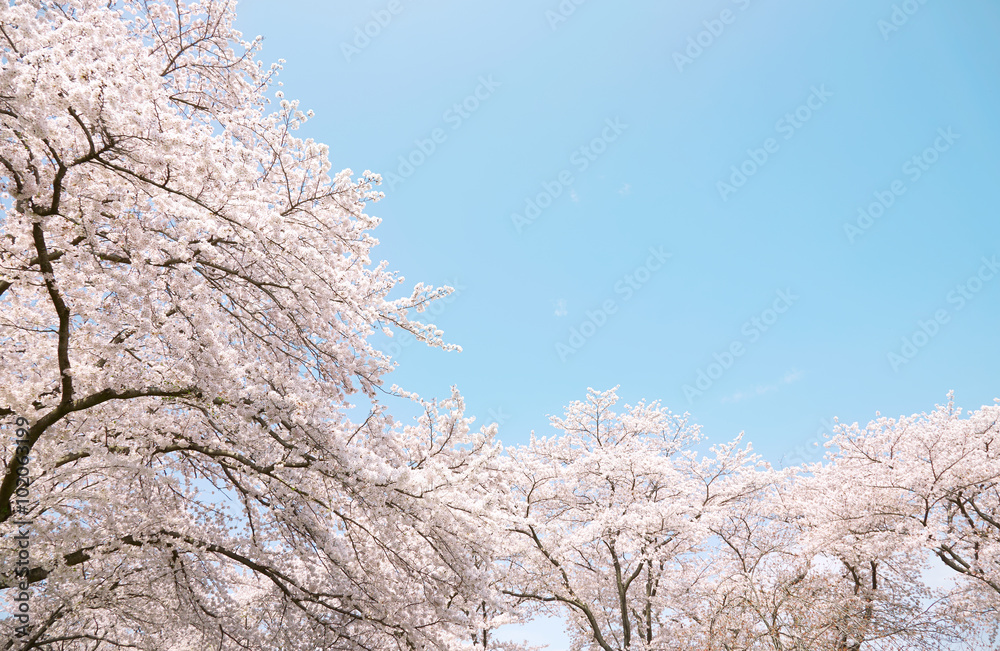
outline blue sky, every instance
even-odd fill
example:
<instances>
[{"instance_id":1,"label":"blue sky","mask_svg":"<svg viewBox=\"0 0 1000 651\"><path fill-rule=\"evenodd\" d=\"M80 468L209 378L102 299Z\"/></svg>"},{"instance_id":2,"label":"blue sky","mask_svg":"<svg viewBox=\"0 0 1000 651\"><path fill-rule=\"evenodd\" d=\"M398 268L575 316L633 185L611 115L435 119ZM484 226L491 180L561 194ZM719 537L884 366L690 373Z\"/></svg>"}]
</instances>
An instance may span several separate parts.
<instances>
[{"instance_id":1,"label":"blue sky","mask_svg":"<svg viewBox=\"0 0 1000 651\"><path fill-rule=\"evenodd\" d=\"M432 317L462 354L400 344L393 381L424 396L444 395L457 383L477 417L500 421L503 441L519 443L588 388L619 386L625 400L659 399L676 411L690 411L712 440L743 432L774 463L813 436L827 418L854 420L928 410L953 388L958 404L976 408L998 396L1000 275L982 267L1000 252L995 195L999 168L1000 6L992 2L850 2L818 7L740 0L705 3L635 2L625 6L588 0L563 17L558 2L457 3L377 2L354 3L242 1L238 24L246 36L263 35L265 60L286 59L282 91L318 114L303 132L330 145L334 166L382 172L387 196L368 211L382 218L376 254L413 282L456 285L458 292ZM722 369L734 342L744 351Z\"/></svg>"},{"instance_id":2,"label":"blue sky","mask_svg":"<svg viewBox=\"0 0 1000 651\"><path fill-rule=\"evenodd\" d=\"M711 440L725 440L741 432L773 463L813 459L806 450L835 415L848 422L930 410L954 389L957 404L974 409L999 397L1000 230L995 197L1000 169L1000 4L986 0L964 2L867 0L823 4L734 0L695 3L511 0L501 3L380 1L359 3L242 0L237 24L247 37L264 35L264 60L286 59L283 92L317 114L302 133L329 144L334 167L381 172L387 197L368 210L383 219L376 253L413 283L453 284L458 290L432 317L462 353L447 353L398 340L395 382L424 396L445 396L456 383L481 421L500 421L504 443L524 443L532 430L549 434L547 417L593 388L616 387L625 400L660 399L675 411L689 411Z\"/></svg>"}]
</instances>

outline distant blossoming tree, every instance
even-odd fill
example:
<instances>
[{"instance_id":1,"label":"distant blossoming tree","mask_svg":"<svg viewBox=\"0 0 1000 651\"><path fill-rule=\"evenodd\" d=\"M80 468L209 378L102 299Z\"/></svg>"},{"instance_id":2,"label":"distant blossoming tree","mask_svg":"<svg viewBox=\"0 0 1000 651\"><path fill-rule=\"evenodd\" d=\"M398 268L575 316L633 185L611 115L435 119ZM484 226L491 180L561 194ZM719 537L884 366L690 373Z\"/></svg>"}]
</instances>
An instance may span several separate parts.
<instances>
[{"instance_id":1,"label":"distant blossoming tree","mask_svg":"<svg viewBox=\"0 0 1000 651\"><path fill-rule=\"evenodd\" d=\"M559 435L533 439L527 446L509 450L507 476L512 485L500 524L509 532L507 594L518 603L568 617L575 648L608 651L695 648L696 610L707 561L712 527L729 503L753 492L754 456L735 442L717 447L711 457L701 460L692 449L699 439L699 429L656 403L627 406L620 412L613 411L618 399L615 391L590 391L586 400L569 404L564 417L551 419Z\"/></svg>"},{"instance_id":2,"label":"distant blossoming tree","mask_svg":"<svg viewBox=\"0 0 1000 651\"><path fill-rule=\"evenodd\" d=\"M895 419L880 416L863 427L856 424L839 427L830 444L833 449L826 464L816 468L814 517L829 539L876 553L902 555L923 567L932 559L951 576L937 591L947 609L946 625L968 639L995 639L1000 621L1000 405L985 406L964 416L949 397L949 402L931 412Z\"/></svg>"},{"instance_id":3,"label":"distant blossoming tree","mask_svg":"<svg viewBox=\"0 0 1000 651\"><path fill-rule=\"evenodd\" d=\"M857 529L867 512L884 510L884 502L869 502L870 490L857 484L850 469L839 473L831 464L780 471L770 468L738 440L712 447L706 457L695 451L700 439L698 428L656 404L641 403L616 412L616 391L589 392L586 400L569 404L564 417L551 419L559 433L510 450L504 463L511 488L494 520L508 539L503 582L505 594L527 612L541 611L566 617L575 649L591 651L793 651L857 651L891 649L940 649L970 630L948 596L928 588L922 576L925 560L894 534L868 537ZM884 476L874 469L868 481L879 482Z\"/></svg>"}]
</instances>

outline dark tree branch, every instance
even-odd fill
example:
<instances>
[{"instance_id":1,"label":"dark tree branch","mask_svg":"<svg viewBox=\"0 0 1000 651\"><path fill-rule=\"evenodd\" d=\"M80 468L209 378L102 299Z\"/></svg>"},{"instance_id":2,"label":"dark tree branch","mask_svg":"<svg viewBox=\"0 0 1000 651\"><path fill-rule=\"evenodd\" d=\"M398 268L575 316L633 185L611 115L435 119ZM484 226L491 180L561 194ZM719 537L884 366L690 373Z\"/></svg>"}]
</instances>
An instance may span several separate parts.
<instances>
[{"instance_id":1,"label":"dark tree branch","mask_svg":"<svg viewBox=\"0 0 1000 651\"><path fill-rule=\"evenodd\" d=\"M70 403L63 401L55 408L40 418L29 428L27 441L21 445L27 445L29 452L45 431L68 414L92 408L112 400L125 400L146 397L179 397L199 395L198 389L192 387L170 390L153 387L142 389L135 389L118 392L112 389L106 389ZM21 459L23 455L15 455L9 464L0 487L0 523L8 520L13 513L11 502L17 483L18 469L22 467Z\"/></svg>"}]
</instances>

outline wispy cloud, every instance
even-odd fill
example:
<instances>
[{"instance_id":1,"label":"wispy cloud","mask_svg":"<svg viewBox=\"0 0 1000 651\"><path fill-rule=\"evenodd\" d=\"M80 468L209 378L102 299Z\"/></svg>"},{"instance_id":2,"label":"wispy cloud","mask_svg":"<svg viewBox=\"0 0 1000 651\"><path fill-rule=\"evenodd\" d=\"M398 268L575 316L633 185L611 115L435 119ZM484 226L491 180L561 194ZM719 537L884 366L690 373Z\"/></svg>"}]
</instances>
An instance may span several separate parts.
<instances>
[{"instance_id":1,"label":"wispy cloud","mask_svg":"<svg viewBox=\"0 0 1000 651\"><path fill-rule=\"evenodd\" d=\"M793 370L788 372L781 378L777 382L769 384L761 384L749 389L738 391L731 395L722 398L722 402L738 402L770 393L776 391L783 385L791 384L800 380L804 375L803 371Z\"/></svg>"},{"instance_id":2,"label":"wispy cloud","mask_svg":"<svg viewBox=\"0 0 1000 651\"><path fill-rule=\"evenodd\" d=\"M631 185L628 183L624 183L622 187L618 190L619 194L623 195L624 196L629 195L631 191Z\"/></svg>"},{"instance_id":3,"label":"wispy cloud","mask_svg":"<svg viewBox=\"0 0 1000 651\"><path fill-rule=\"evenodd\" d=\"M555 308L554 315L557 317L564 317L568 315L567 304L566 299L558 299L554 302Z\"/></svg>"},{"instance_id":4,"label":"wispy cloud","mask_svg":"<svg viewBox=\"0 0 1000 651\"><path fill-rule=\"evenodd\" d=\"M579 197L575 189L570 190L570 199L574 202L579 202Z\"/></svg>"},{"instance_id":5,"label":"wispy cloud","mask_svg":"<svg viewBox=\"0 0 1000 651\"><path fill-rule=\"evenodd\" d=\"M782 380L782 384L788 384L796 382L800 380L805 374L801 371L797 370L793 370L787 373L786 373Z\"/></svg>"}]
</instances>

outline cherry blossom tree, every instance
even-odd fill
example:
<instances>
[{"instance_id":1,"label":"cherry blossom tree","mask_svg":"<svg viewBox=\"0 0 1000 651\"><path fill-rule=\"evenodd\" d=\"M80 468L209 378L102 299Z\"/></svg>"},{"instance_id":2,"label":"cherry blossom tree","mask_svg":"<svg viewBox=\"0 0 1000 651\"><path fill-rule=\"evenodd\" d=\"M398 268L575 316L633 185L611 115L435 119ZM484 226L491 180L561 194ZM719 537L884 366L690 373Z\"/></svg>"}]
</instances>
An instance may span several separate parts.
<instances>
[{"instance_id":1,"label":"cherry blossom tree","mask_svg":"<svg viewBox=\"0 0 1000 651\"><path fill-rule=\"evenodd\" d=\"M16 0L0 6L0 416L26 421L24 441L4 447L0 487L0 600L30 593L30 623L0 618L0 647L23 649L316 649L461 648L483 632L471 614L483 607L489 572L473 561L495 448L492 429L473 430L457 394L440 403L419 401L426 416L406 428L389 418L378 396L390 362L367 341L374 331L407 331L429 345L443 346L438 329L410 317L450 290L417 285L402 299L388 296L403 279L370 259L378 219L365 214L379 176L332 171L326 146L294 134L310 116L284 98L273 112L267 97L279 68L255 62L259 41L246 42L233 27L234 2L162 0ZM16 537L29 520L30 570L18 574ZM18 476L30 478L30 500L18 500ZM367 409L367 418L351 418L352 399Z\"/></svg>"},{"instance_id":2,"label":"cherry blossom tree","mask_svg":"<svg viewBox=\"0 0 1000 651\"><path fill-rule=\"evenodd\" d=\"M922 561L891 545L873 545L831 525L827 492L817 492L820 485L812 476L796 471L776 473L752 498L729 506L713 532L718 542L711 555L713 583L707 594L704 621L711 623L706 649L800 649L842 651L869 649L939 649L947 642L955 640L950 622L920 576ZM841 485L835 492L846 494Z\"/></svg>"},{"instance_id":3,"label":"cherry blossom tree","mask_svg":"<svg viewBox=\"0 0 1000 651\"><path fill-rule=\"evenodd\" d=\"M615 391L589 391L586 401L570 403L563 418L551 418L560 436L532 439L527 446L509 450L507 473L512 489L504 509L510 542L506 593L521 604L566 616L576 648L611 650L693 648L694 633L702 584L707 574L706 556L712 525L728 503L745 490L757 459L736 442L714 448L710 458L699 458L691 448L699 439L699 429L656 403L627 406L620 414L612 410L618 399Z\"/></svg>"},{"instance_id":4,"label":"cherry blossom tree","mask_svg":"<svg viewBox=\"0 0 1000 651\"><path fill-rule=\"evenodd\" d=\"M857 424L840 426L829 444L832 448L828 465L816 470L817 505L829 539L852 542L853 547L907 555L914 564L935 560L952 574L952 587L944 592L943 603L948 606L948 625L967 638L996 635L1000 612L1000 452L1000 405L985 406L964 416L949 394L949 402L928 413L894 419L880 416L863 427Z\"/></svg>"},{"instance_id":5,"label":"cherry blossom tree","mask_svg":"<svg viewBox=\"0 0 1000 651\"><path fill-rule=\"evenodd\" d=\"M702 439L697 427L654 402L614 411L616 391L589 392L586 401L570 403L564 417L551 419L560 434L508 450L506 473L512 489L504 498L497 526L506 530L508 555L502 563L504 590L526 617L539 612L566 616L575 649L599 651L696 649L708 651L855 651L889 649L938 649L961 639L949 601L924 584L922 559L892 536L872 540L858 534L853 522L861 516L868 493L854 490L848 474L834 476L822 463L810 468L774 470L738 440L711 447L705 457L695 451Z\"/></svg>"}]
</instances>

